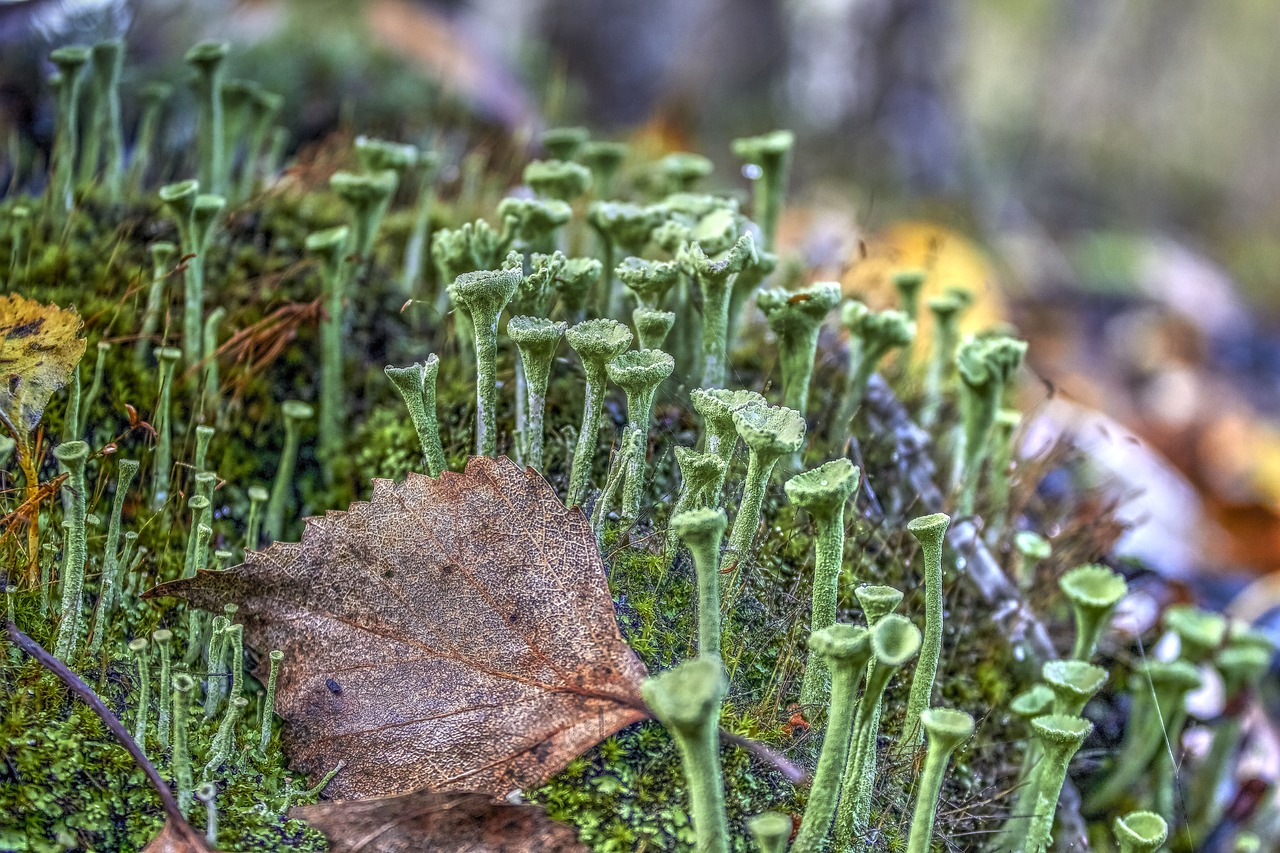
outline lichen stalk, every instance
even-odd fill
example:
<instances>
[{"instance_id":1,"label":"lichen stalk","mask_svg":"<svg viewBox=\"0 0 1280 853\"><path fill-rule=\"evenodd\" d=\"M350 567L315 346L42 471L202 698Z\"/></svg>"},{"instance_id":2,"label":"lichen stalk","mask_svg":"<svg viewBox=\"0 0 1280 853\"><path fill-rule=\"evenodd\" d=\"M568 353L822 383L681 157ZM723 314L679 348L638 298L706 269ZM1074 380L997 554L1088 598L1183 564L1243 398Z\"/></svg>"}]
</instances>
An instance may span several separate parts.
<instances>
[{"instance_id":1,"label":"lichen stalk","mask_svg":"<svg viewBox=\"0 0 1280 853\"><path fill-rule=\"evenodd\" d=\"M928 737L928 747L924 766L920 778L906 853L927 853L931 848L934 821L939 796L947 765L954 750L972 734L974 727L974 718L962 711L932 707L921 714L920 722Z\"/></svg>"},{"instance_id":2,"label":"lichen stalk","mask_svg":"<svg viewBox=\"0 0 1280 853\"><path fill-rule=\"evenodd\" d=\"M265 517L264 533L269 540L276 541L283 535L285 506L293 481L300 442L302 423L314 417L314 409L308 404L291 400L282 404L282 413L284 418L285 440L276 474L270 494Z\"/></svg>"},{"instance_id":3,"label":"lichen stalk","mask_svg":"<svg viewBox=\"0 0 1280 853\"><path fill-rule=\"evenodd\" d=\"M638 517L646 488L645 461L648 439L648 427L657 388L674 371L674 357L659 350L640 350L621 354L606 365L606 373L613 382L623 388L627 402L628 422L626 428L631 437L627 443L630 453L623 462L627 471L622 500L621 516L624 521L632 521Z\"/></svg>"},{"instance_id":4,"label":"lichen stalk","mask_svg":"<svg viewBox=\"0 0 1280 853\"><path fill-rule=\"evenodd\" d=\"M348 277L346 257L350 231L345 225L310 234L305 241L306 250L318 256L321 265L322 297L325 313L321 323L321 372L319 402L318 448L327 470L331 470L333 460L340 451L342 424L344 420L343 368L342 332L344 313L343 306Z\"/></svg>"},{"instance_id":5,"label":"lichen stalk","mask_svg":"<svg viewBox=\"0 0 1280 853\"><path fill-rule=\"evenodd\" d=\"M585 495L598 442L599 426L605 398L606 364L628 348L632 341L632 332L622 324L610 319L593 319L571 326L566 333L566 340L579 356L583 366L585 386L582 420L571 465L569 489L565 497L566 505L580 505Z\"/></svg>"},{"instance_id":6,"label":"lichen stalk","mask_svg":"<svg viewBox=\"0 0 1280 853\"><path fill-rule=\"evenodd\" d=\"M192 693L195 687L195 681L185 673L178 673L173 678L172 709L173 713L172 760L177 786L177 797L180 808L184 813L190 809L194 784L188 743L189 713Z\"/></svg>"},{"instance_id":7,"label":"lichen stalk","mask_svg":"<svg viewBox=\"0 0 1280 853\"><path fill-rule=\"evenodd\" d=\"M152 632L152 641L159 651L160 663L159 682L160 690L158 704L157 735L162 749L168 749L170 745L170 728L172 696L171 671L171 658L172 632L167 629L158 629Z\"/></svg>"},{"instance_id":8,"label":"lichen stalk","mask_svg":"<svg viewBox=\"0 0 1280 853\"><path fill-rule=\"evenodd\" d=\"M825 662L823 670L830 672L832 681L826 731L803 819L792 848L792 853L815 853L823 849L840 797L842 776L848 757L853 732L855 711L858 705L858 689L872 654L871 642L868 630L852 625L834 623L811 633L808 644L810 653L808 667L818 660Z\"/></svg>"},{"instance_id":9,"label":"lichen stalk","mask_svg":"<svg viewBox=\"0 0 1280 853\"><path fill-rule=\"evenodd\" d=\"M404 401L422 449L425 467L429 476L437 477L447 468L440 437L436 408L436 385L439 368L439 358L434 353L428 355L425 361L405 368L385 367L383 372L391 381Z\"/></svg>"},{"instance_id":10,"label":"lichen stalk","mask_svg":"<svg viewBox=\"0 0 1280 853\"><path fill-rule=\"evenodd\" d=\"M55 656L65 662L70 662L78 637L81 624L84 575L87 558L86 537L86 504L87 488L85 472L89 451L88 445L81 440L61 443L53 450L59 466L68 475L61 489L69 498L64 525L66 533L62 571L61 620L59 624L55 646Z\"/></svg>"},{"instance_id":11,"label":"lichen stalk","mask_svg":"<svg viewBox=\"0 0 1280 853\"><path fill-rule=\"evenodd\" d=\"M104 552L102 582L90 646L90 655L96 655L100 649L119 595L116 585L118 572L117 565L117 551L119 544L121 518L127 490L139 468L139 464L136 460L120 459L117 466L117 484L112 506Z\"/></svg>"},{"instance_id":12,"label":"lichen stalk","mask_svg":"<svg viewBox=\"0 0 1280 853\"><path fill-rule=\"evenodd\" d=\"M136 707L133 737L139 747L145 751L145 739L149 709L150 695L149 657L148 642L145 638L136 638L128 644L129 650L136 660L138 671L138 702Z\"/></svg>"},{"instance_id":13,"label":"lichen stalk","mask_svg":"<svg viewBox=\"0 0 1280 853\"><path fill-rule=\"evenodd\" d=\"M941 512L911 520L907 525L909 532L920 542L925 595L925 626L920 656L914 671L902 733L899 743L902 747L918 745L924 734L919 727L920 717L929 706L941 652L944 619L942 557L943 545L950 518Z\"/></svg>"},{"instance_id":14,"label":"lichen stalk","mask_svg":"<svg viewBox=\"0 0 1280 853\"><path fill-rule=\"evenodd\" d=\"M523 278L519 269L505 269L461 274L448 289L451 299L468 314L473 328L476 357L476 386L477 392L476 441L477 455L495 456L497 447L497 387L496 366L498 321L501 314L522 283Z\"/></svg>"},{"instance_id":15,"label":"lichen stalk","mask_svg":"<svg viewBox=\"0 0 1280 853\"><path fill-rule=\"evenodd\" d=\"M269 674L266 692L262 707L262 716L260 734L259 750L264 756L270 739L275 710L275 699L279 669L284 655L282 650L272 650L269 654Z\"/></svg>"},{"instance_id":16,"label":"lichen stalk","mask_svg":"<svg viewBox=\"0 0 1280 853\"><path fill-rule=\"evenodd\" d=\"M173 243L162 241L150 245L149 251L152 262L152 275L147 294L147 298L138 340L134 350L134 365L140 369L145 365L147 357L154 347L154 339L158 331L165 292L165 285L177 248Z\"/></svg>"},{"instance_id":17,"label":"lichen stalk","mask_svg":"<svg viewBox=\"0 0 1280 853\"><path fill-rule=\"evenodd\" d=\"M815 556L811 613L810 617L811 633L816 633L835 624L840 570L843 560L845 503L858 487L861 471L847 459L837 459L791 478L783 487L790 501L809 512L815 531L814 542ZM819 709L828 703L826 658L820 655L806 663L799 700L803 708Z\"/></svg>"},{"instance_id":18,"label":"lichen stalk","mask_svg":"<svg viewBox=\"0 0 1280 853\"><path fill-rule=\"evenodd\" d=\"M517 424L516 432L524 437L525 445L524 463L539 471L543 471L544 421L546 395L556 348L568 327L566 323L531 317L513 317L508 321L507 335L516 344L523 369L525 401L524 424Z\"/></svg>"},{"instance_id":19,"label":"lichen stalk","mask_svg":"<svg viewBox=\"0 0 1280 853\"><path fill-rule=\"evenodd\" d=\"M641 688L646 703L675 739L681 755L689 796L691 816L696 836L695 850L699 853L728 853L729 844L722 773L718 744L718 726L721 705L728 686L722 663L718 657L700 657L645 681Z\"/></svg>"},{"instance_id":20,"label":"lichen stalk","mask_svg":"<svg viewBox=\"0 0 1280 853\"><path fill-rule=\"evenodd\" d=\"M74 204L73 187L75 176L76 153L79 143L78 117L83 68L89 59L89 48L74 45L56 49L50 55L50 59L58 69L60 80L58 88L58 115L52 159L52 174L49 209L55 224L61 224Z\"/></svg>"},{"instance_id":21,"label":"lichen stalk","mask_svg":"<svg viewBox=\"0 0 1280 853\"><path fill-rule=\"evenodd\" d=\"M207 41L194 46L186 53L185 60L196 72L195 86L197 97L197 120L198 132L197 143L198 177L199 183L214 193L224 193L226 189L224 167L225 136L222 97L223 61L229 50L229 44Z\"/></svg>"},{"instance_id":22,"label":"lichen stalk","mask_svg":"<svg viewBox=\"0 0 1280 853\"><path fill-rule=\"evenodd\" d=\"M242 696L234 696L230 700L210 746L209 758L202 772L202 778L207 779L230 758L234 745L236 724L248 704L248 700Z\"/></svg>"},{"instance_id":23,"label":"lichen stalk","mask_svg":"<svg viewBox=\"0 0 1280 853\"><path fill-rule=\"evenodd\" d=\"M1077 717L1062 715L1049 715L1032 720L1032 728L1042 747L1043 756L1034 781L1033 812L1027 829L1025 850L1029 853L1043 853L1049 849L1052 841L1052 829L1061 790L1066 779L1069 763L1093 728L1092 723Z\"/></svg>"},{"instance_id":24,"label":"lichen stalk","mask_svg":"<svg viewBox=\"0 0 1280 853\"><path fill-rule=\"evenodd\" d=\"M698 614L698 649L700 655L719 657L721 652L721 621L719 587L720 546L727 523L727 517L722 509L694 509L674 515L670 522L670 529L685 542L693 557L697 588Z\"/></svg>"}]
</instances>

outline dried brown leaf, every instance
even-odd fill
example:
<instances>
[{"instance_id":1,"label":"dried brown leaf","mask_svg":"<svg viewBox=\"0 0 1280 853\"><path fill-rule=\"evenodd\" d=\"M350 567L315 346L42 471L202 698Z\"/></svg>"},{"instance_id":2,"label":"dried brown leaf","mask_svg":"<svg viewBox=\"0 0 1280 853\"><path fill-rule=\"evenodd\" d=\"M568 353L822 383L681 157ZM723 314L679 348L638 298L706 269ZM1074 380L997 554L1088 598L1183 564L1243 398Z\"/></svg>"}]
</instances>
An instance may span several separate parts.
<instances>
[{"instance_id":1,"label":"dried brown leaf","mask_svg":"<svg viewBox=\"0 0 1280 853\"><path fill-rule=\"evenodd\" d=\"M514 805L483 794L421 791L400 796L356 801L328 802L294 808L289 816L302 819L326 835L332 853L402 853L425 850L445 853L586 853L572 827L550 820L539 806Z\"/></svg>"},{"instance_id":2,"label":"dried brown leaf","mask_svg":"<svg viewBox=\"0 0 1280 853\"><path fill-rule=\"evenodd\" d=\"M47 306L16 294L0 296L0 410L17 433L16 438L25 445L29 435L39 421L52 394L63 386L84 354L86 342L79 334L83 322L75 309L64 309L52 304Z\"/></svg>"},{"instance_id":3,"label":"dried brown leaf","mask_svg":"<svg viewBox=\"0 0 1280 853\"><path fill-rule=\"evenodd\" d=\"M185 821L167 820L160 834L143 848L142 853L212 853L213 849L208 846L203 835L195 830Z\"/></svg>"},{"instance_id":4,"label":"dried brown leaf","mask_svg":"<svg viewBox=\"0 0 1280 853\"><path fill-rule=\"evenodd\" d=\"M401 484L375 479L371 501L308 520L300 544L276 543L240 566L162 585L148 595L173 595L210 610L237 602L251 644L285 651L276 707L287 722L284 741L293 761L314 780L342 760L347 764L326 790L338 799L387 796L419 790L476 791L499 796L544 782L578 754L624 726L647 717L638 689L646 670L619 635L599 553L588 521L578 508L566 509L541 476L506 459L472 458L463 474L445 473L438 480L413 473Z\"/></svg>"}]
</instances>

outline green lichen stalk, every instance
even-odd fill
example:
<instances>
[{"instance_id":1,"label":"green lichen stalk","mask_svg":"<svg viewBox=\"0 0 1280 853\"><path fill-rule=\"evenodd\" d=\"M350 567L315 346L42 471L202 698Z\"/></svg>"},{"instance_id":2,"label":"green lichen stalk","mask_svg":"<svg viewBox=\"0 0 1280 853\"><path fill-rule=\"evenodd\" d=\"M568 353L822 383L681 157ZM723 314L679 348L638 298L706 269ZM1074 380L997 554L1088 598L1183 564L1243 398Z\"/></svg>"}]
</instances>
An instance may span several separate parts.
<instances>
[{"instance_id":1,"label":"green lichen stalk","mask_svg":"<svg viewBox=\"0 0 1280 853\"><path fill-rule=\"evenodd\" d=\"M74 204L73 189L76 166L76 153L80 143L78 118L83 69L90 59L89 47L72 45L55 49L49 57L58 70L58 114L52 159L51 192L47 195L50 205L49 209L55 223L61 224Z\"/></svg>"},{"instance_id":2,"label":"green lichen stalk","mask_svg":"<svg viewBox=\"0 0 1280 853\"><path fill-rule=\"evenodd\" d=\"M729 537L729 569L724 575L725 584L731 583L739 563L748 556L759 523L767 485L777 462L785 456L798 452L804 443L806 426L803 416L797 411L784 407L765 406L739 409L733 413L735 426L749 451L749 459L742 500Z\"/></svg>"},{"instance_id":3,"label":"green lichen stalk","mask_svg":"<svg viewBox=\"0 0 1280 853\"><path fill-rule=\"evenodd\" d=\"M272 650L269 654L269 674L266 693L262 706L262 717L260 731L259 752L265 755L271 734L275 710L275 699L279 669L284 656L283 652L279 650Z\"/></svg>"},{"instance_id":4,"label":"green lichen stalk","mask_svg":"<svg viewBox=\"0 0 1280 853\"><path fill-rule=\"evenodd\" d=\"M706 388L723 388L727 361L730 300L733 280L755 254L753 239L749 233L741 236L729 250L714 258L708 258L698 243L689 244L677 255L682 267L696 282L702 296L702 360L701 385Z\"/></svg>"},{"instance_id":5,"label":"green lichen stalk","mask_svg":"<svg viewBox=\"0 0 1280 853\"><path fill-rule=\"evenodd\" d=\"M669 523L671 531L683 540L693 556L697 586L698 610L698 649L700 655L719 657L721 648L721 623L719 585L720 546L728 520L722 509L704 509L688 510L674 515Z\"/></svg>"},{"instance_id":6,"label":"green lichen stalk","mask_svg":"<svg viewBox=\"0 0 1280 853\"><path fill-rule=\"evenodd\" d=\"M523 281L519 270L505 270L479 271L458 276L448 289L451 299L468 314L473 329L476 353L477 389L476 446L478 455L495 456L497 447L497 388L496 363L498 318Z\"/></svg>"},{"instance_id":7,"label":"green lichen stalk","mask_svg":"<svg viewBox=\"0 0 1280 853\"><path fill-rule=\"evenodd\" d=\"M566 505L579 505L584 498L597 445L600 421L605 399L607 364L630 346L633 338L631 330L616 321L602 318L585 321L569 328L566 333L566 340L578 355L583 367L585 383L582 423L578 436L571 467L569 490L565 497Z\"/></svg>"},{"instance_id":8,"label":"green lichen stalk","mask_svg":"<svg viewBox=\"0 0 1280 853\"><path fill-rule=\"evenodd\" d=\"M159 682L160 688L157 724L157 734L162 749L168 749L171 741L172 671L171 652L173 633L167 629L158 629L152 632L151 638L159 652L160 660Z\"/></svg>"},{"instance_id":9,"label":"green lichen stalk","mask_svg":"<svg viewBox=\"0 0 1280 853\"><path fill-rule=\"evenodd\" d=\"M543 471L544 417L547 391L555 352L568 327L566 323L535 317L522 316L510 318L507 325L507 336L516 344L524 371L526 402L524 424L516 423L516 434L524 438L523 462L538 471Z\"/></svg>"},{"instance_id":10,"label":"green lichen stalk","mask_svg":"<svg viewBox=\"0 0 1280 853\"><path fill-rule=\"evenodd\" d=\"M833 624L812 632L808 644L810 649L809 666L820 660L824 663L823 672L831 672L831 687L827 731L811 786L809 799L800 828L792 848L793 853L816 853L822 849L829 832L841 791L842 776L848 760L858 702L858 689L873 653L870 633L866 629L848 624Z\"/></svg>"},{"instance_id":11,"label":"green lichen stalk","mask_svg":"<svg viewBox=\"0 0 1280 853\"><path fill-rule=\"evenodd\" d=\"M839 284L834 282L822 282L794 292L778 289L763 290L757 294L756 301L778 340L780 369L784 393L784 405L803 413L807 412L809 389L820 328L824 319L842 298Z\"/></svg>"},{"instance_id":12,"label":"green lichen stalk","mask_svg":"<svg viewBox=\"0 0 1280 853\"><path fill-rule=\"evenodd\" d=\"M645 681L642 687L643 697L655 716L671 733L680 751L687 785L698 853L729 853L729 838L726 822L724 790L718 740L718 727L721 704L729 686L719 657L700 657Z\"/></svg>"},{"instance_id":13,"label":"green lichen stalk","mask_svg":"<svg viewBox=\"0 0 1280 853\"><path fill-rule=\"evenodd\" d=\"M405 368L385 367L384 372L394 385L404 401L420 443L427 473L433 477L438 477L447 467L440 437L436 408L436 384L439 368L439 360L435 354L429 354L425 362L415 364Z\"/></svg>"},{"instance_id":14,"label":"green lichen stalk","mask_svg":"<svg viewBox=\"0 0 1280 853\"><path fill-rule=\"evenodd\" d=\"M1100 636L1113 610L1127 592L1127 585L1122 576L1105 566L1090 564L1073 569L1062 576L1059 582L1060 588L1071 604L1074 614L1076 631L1074 644L1070 658L1087 661L1093 657Z\"/></svg>"},{"instance_id":15,"label":"green lichen stalk","mask_svg":"<svg viewBox=\"0 0 1280 853\"><path fill-rule=\"evenodd\" d=\"M947 765L954 750L972 735L974 728L973 717L963 711L941 708L930 708L920 715L920 724L928 736L928 748L920 779L907 848L908 853L928 853L932 845L933 828L939 796Z\"/></svg>"},{"instance_id":16,"label":"green lichen stalk","mask_svg":"<svg viewBox=\"0 0 1280 853\"><path fill-rule=\"evenodd\" d=\"M991 451L990 438L1005 388L1021 365L1026 351L1027 343L1006 337L970 339L961 346L956 357L957 371L961 379L961 409L963 426L959 451L959 477L955 485L959 491L956 510L961 517L972 516L983 465Z\"/></svg>"},{"instance_id":17,"label":"green lichen stalk","mask_svg":"<svg viewBox=\"0 0 1280 853\"><path fill-rule=\"evenodd\" d=\"M149 249L152 262L152 274L138 340L134 350L134 365L140 369L145 365L147 357L153 349L165 298L165 286L177 248L172 242L160 241L151 245Z\"/></svg>"},{"instance_id":18,"label":"green lichen stalk","mask_svg":"<svg viewBox=\"0 0 1280 853\"><path fill-rule=\"evenodd\" d=\"M128 644L129 650L136 660L138 671L138 701L135 711L135 717L133 737L139 746L145 750L145 737L149 712L150 689L148 641L144 638L136 638Z\"/></svg>"},{"instance_id":19,"label":"green lichen stalk","mask_svg":"<svg viewBox=\"0 0 1280 853\"><path fill-rule=\"evenodd\" d=\"M61 620L59 624L55 648L55 657L70 663L79 634L82 615L83 585L87 558L86 535L86 464L89 453L89 446L83 441L63 442L53 450L60 468L67 476L62 489L69 498L64 526L67 536L62 567Z\"/></svg>"},{"instance_id":20,"label":"green lichen stalk","mask_svg":"<svg viewBox=\"0 0 1280 853\"><path fill-rule=\"evenodd\" d=\"M198 177L199 183L214 193L226 193L224 164L225 136L222 96L223 63L229 51L229 45L222 42L205 41L198 44L188 50L184 60L196 71L195 86L197 97L197 120L198 132L197 143Z\"/></svg>"},{"instance_id":21,"label":"green lichen stalk","mask_svg":"<svg viewBox=\"0 0 1280 853\"><path fill-rule=\"evenodd\" d=\"M920 656L914 672L900 744L905 746L918 744L923 734L918 725L919 718L929 706L941 652L943 631L942 550L950 518L942 512L914 519L906 527L921 545L925 596L925 627Z\"/></svg>"},{"instance_id":22,"label":"green lichen stalk","mask_svg":"<svg viewBox=\"0 0 1280 853\"><path fill-rule=\"evenodd\" d=\"M267 538L272 541L279 540L283 534L285 505L293 485L293 480L300 442L302 423L314 417L314 408L304 402L291 400L282 404L285 432L285 440L266 510L264 532Z\"/></svg>"},{"instance_id":23,"label":"green lichen stalk","mask_svg":"<svg viewBox=\"0 0 1280 853\"><path fill-rule=\"evenodd\" d=\"M865 827L869 816L871 795L876 777L875 756L879 729L881 700L891 678L900 667L916 656L920 648L921 638L919 630L905 617L891 613L876 621L871 629L872 661L867 672L866 686L859 702L854 733L851 739L850 753L844 769L842 788L844 793L837 811L835 838L838 849L845 849L855 833Z\"/></svg>"},{"instance_id":24,"label":"green lichen stalk","mask_svg":"<svg viewBox=\"0 0 1280 853\"><path fill-rule=\"evenodd\" d=\"M1052 830L1060 794L1066 778L1070 761L1094 727L1091 723L1078 717L1062 715L1048 715L1032 720L1032 728L1041 745L1043 757L1034 781L1033 811L1026 833L1025 850L1029 853L1043 853L1049 849L1052 841Z\"/></svg>"},{"instance_id":25,"label":"green lichen stalk","mask_svg":"<svg viewBox=\"0 0 1280 853\"><path fill-rule=\"evenodd\" d=\"M924 380L923 402L918 417L921 427L931 429L937 422L943 399L943 389L954 364L954 355L959 338L958 323L966 303L962 300L948 294L928 300L927 304L933 320L929 359Z\"/></svg>"},{"instance_id":26,"label":"green lichen stalk","mask_svg":"<svg viewBox=\"0 0 1280 853\"><path fill-rule=\"evenodd\" d=\"M326 461L326 468L330 467L341 448L342 424L345 419L342 333L344 314L343 306L347 279L346 257L350 231L345 225L310 234L305 241L306 249L320 259L323 288L322 295L325 312L321 325L321 368L318 443L321 458Z\"/></svg>"},{"instance_id":27,"label":"green lichen stalk","mask_svg":"<svg viewBox=\"0 0 1280 853\"><path fill-rule=\"evenodd\" d=\"M90 655L96 655L100 649L119 595L116 586L118 572L117 561L122 511L128 488L139 469L139 461L122 459L118 461L116 493L113 500L103 561L102 583L90 647Z\"/></svg>"},{"instance_id":28,"label":"green lichen stalk","mask_svg":"<svg viewBox=\"0 0 1280 853\"><path fill-rule=\"evenodd\" d=\"M732 144L734 153L757 171L754 175L754 216L759 219L764 239L764 249L772 250L776 244L776 235L789 174L791 153L794 145L794 134L787 130L777 130L760 136L736 139Z\"/></svg>"},{"instance_id":29,"label":"green lichen stalk","mask_svg":"<svg viewBox=\"0 0 1280 853\"><path fill-rule=\"evenodd\" d=\"M815 555L812 610L810 618L811 632L815 634L835 624L840 570L843 561L844 539L844 509L848 499L857 489L862 473L848 459L837 459L787 480L784 488L788 498L809 513L816 533L814 540ZM828 697L825 657L821 656L809 661L805 669L800 700L802 707L816 709L826 705Z\"/></svg>"},{"instance_id":30,"label":"green lichen stalk","mask_svg":"<svg viewBox=\"0 0 1280 853\"><path fill-rule=\"evenodd\" d=\"M92 75L95 109L95 118L92 136L102 141L104 159L103 182L108 203L119 204L124 174L124 146L119 84L124 58L124 41L117 39L96 43L92 49ZM88 171L96 173L98 157L85 159Z\"/></svg>"},{"instance_id":31,"label":"green lichen stalk","mask_svg":"<svg viewBox=\"0 0 1280 853\"><path fill-rule=\"evenodd\" d=\"M648 443L648 427L658 386L674 371L674 357L659 350L641 350L622 353L606 365L607 376L625 392L627 402L628 422L626 427L630 454L624 461L626 476L622 499L621 517L625 522L638 518L646 486L645 459Z\"/></svg>"}]
</instances>

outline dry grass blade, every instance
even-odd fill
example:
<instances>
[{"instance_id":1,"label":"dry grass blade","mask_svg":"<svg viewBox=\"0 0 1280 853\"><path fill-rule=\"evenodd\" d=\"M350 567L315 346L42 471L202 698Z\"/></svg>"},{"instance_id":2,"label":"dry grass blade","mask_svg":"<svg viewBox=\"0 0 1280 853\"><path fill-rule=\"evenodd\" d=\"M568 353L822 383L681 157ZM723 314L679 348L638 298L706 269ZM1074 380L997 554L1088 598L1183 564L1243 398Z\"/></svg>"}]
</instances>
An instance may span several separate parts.
<instances>
[{"instance_id":1,"label":"dry grass blade","mask_svg":"<svg viewBox=\"0 0 1280 853\"><path fill-rule=\"evenodd\" d=\"M571 759L621 727L647 717L638 689L646 670L619 635L601 558L588 522L579 509L566 509L540 475L504 459L472 458L463 474L446 473L438 479L412 474L401 484L375 480L371 501L308 520L300 544L279 543L248 556L245 565L163 585L147 594L177 596L210 610L237 602L250 641L262 649L282 648L286 660L278 685L278 709L287 722L285 743L296 764L314 780L342 759L346 764L327 790L341 799L387 796L423 789L481 792L498 796L545 781Z\"/></svg>"},{"instance_id":2,"label":"dry grass blade","mask_svg":"<svg viewBox=\"0 0 1280 853\"><path fill-rule=\"evenodd\" d=\"M502 802L481 793L439 793L422 791L400 796L368 800L325 803L295 808L290 815L304 820L327 835L331 853L405 853L424 850L447 853L585 853L574 828L548 819L540 807Z\"/></svg>"}]
</instances>

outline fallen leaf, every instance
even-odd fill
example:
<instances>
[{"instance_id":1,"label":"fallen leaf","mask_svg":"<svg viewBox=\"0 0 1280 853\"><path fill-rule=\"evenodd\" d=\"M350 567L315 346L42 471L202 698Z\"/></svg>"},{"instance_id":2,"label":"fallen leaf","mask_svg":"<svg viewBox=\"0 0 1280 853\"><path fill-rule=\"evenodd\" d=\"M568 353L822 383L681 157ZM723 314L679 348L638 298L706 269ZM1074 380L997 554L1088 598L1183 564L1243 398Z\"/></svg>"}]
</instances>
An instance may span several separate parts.
<instances>
[{"instance_id":1,"label":"fallen leaf","mask_svg":"<svg viewBox=\"0 0 1280 853\"><path fill-rule=\"evenodd\" d=\"M504 459L475 457L461 474L446 472L438 480L413 473L401 484L375 479L371 501L307 521L300 544L276 543L263 552L250 552L244 565L158 586L148 596L177 596L209 610L236 602L251 644L285 651L278 684L277 711L286 719L285 744L296 765L315 780L342 760L347 764L327 789L337 799L389 796L423 789L479 792L498 796L542 783L583 751L624 726L648 717L638 691L646 669L620 637L599 551L587 519L578 508L566 509L540 474Z\"/></svg>"},{"instance_id":2,"label":"fallen leaf","mask_svg":"<svg viewBox=\"0 0 1280 853\"><path fill-rule=\"evenodd\" d=\"M52 304L46 306L16 294L0 296L0 410L17 433L16 439L25 446L53 393L63 387L83 355L87 341L78 335L83 323L75 309L64 309Z\"/></svg>"},{"instance_id":3,"label":"fallen leaf","mask_svg":"<svg viewBox=\"0 0 1280 853\"><path fill-rule=\"evenodd\" d=\"M329 802L294 808L289 815L305 821L327 836L331 853L398 853L425 850L449 853L586 853L573 827L550 820L538 806L509 804L484 794L420 791L401 796L354 801Z\"/></svg>"},{"instance_id":4,"label":"fallen leaf","mask_svg":"<svg viewBox=\"0 0 1280 853\"><path fill-rule=\"evenodd\" d=\"M198 832L184 821L168 820L160 833L144 847L142 853L211 853L213 849L207 845L204 835Z\"/></svg>"}]
</instances>

